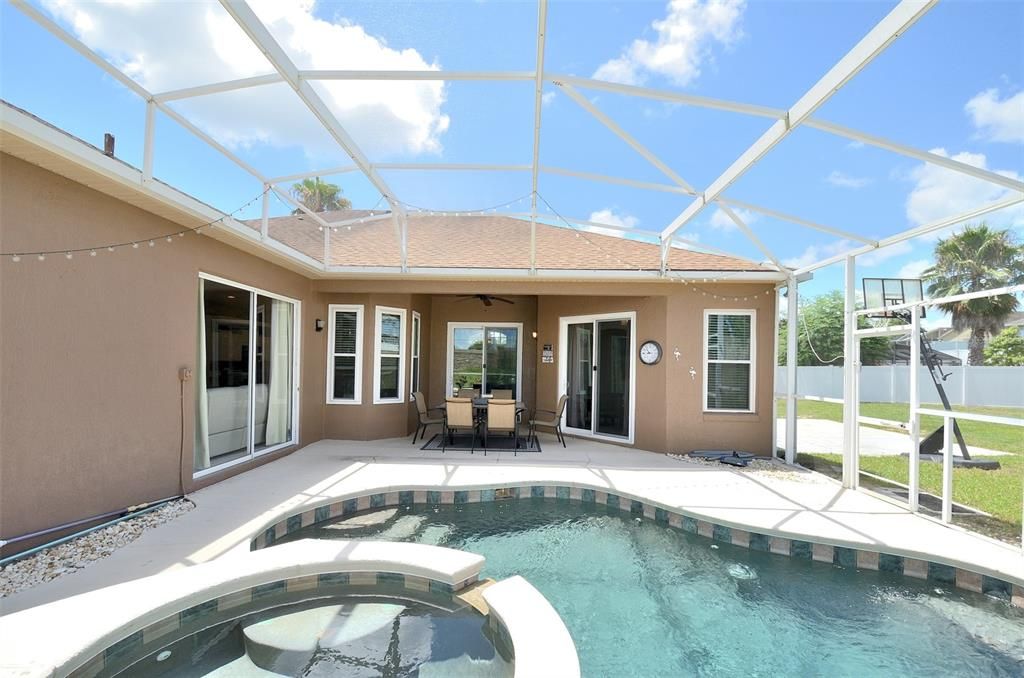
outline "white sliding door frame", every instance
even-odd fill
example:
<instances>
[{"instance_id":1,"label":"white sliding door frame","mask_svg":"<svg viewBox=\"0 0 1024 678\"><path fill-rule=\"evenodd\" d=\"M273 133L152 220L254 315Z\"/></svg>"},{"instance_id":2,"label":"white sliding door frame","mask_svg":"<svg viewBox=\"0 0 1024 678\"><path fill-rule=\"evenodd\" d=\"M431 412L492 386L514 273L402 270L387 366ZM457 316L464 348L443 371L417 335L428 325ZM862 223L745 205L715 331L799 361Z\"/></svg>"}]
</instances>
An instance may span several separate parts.
<instances>
[{"instance_id":1,"label":"white sliding door frame","mask_svg":"<svg viewBox=\"0 0 1024 678\"><path fill-rule=\"evenodd\" d=\"M563 431L577 436L622 443L634 444L636 421L636 384L637 362L636 357L637 337L636 311L626 311L593 315L565 316L559 318L559 340L558 361L559 377L555 396L556 400L568 391L568 325L591 323L594 329L592 344L591 365L597 364L597 354L598 346L597 325L599 321L616 320L630 320L629 363L630 367L629 390L629 434L625 437L600 433L596 431L596 389L594 385L594 375L600 372L592 373L592 414L591 429L580 429L567 426L567 410L562 413L562 425Z\"/></svg>"},{"instance_id":2,"label":"white sliding door frame","mask_svg":"<svg viewBox=\"0 0 1024 678\"><path fill-rule=\"evenodd\" d=\"M299 443L300 352L301 340L301 301L292 298L201 271L198 275L198 279L224 284L250 293L249 308L249 345L248 368L249 372L247 437L246 454L236 459L197 471L193 469L193 479L198 479L253 460L262 456ZM291 436L287 441L255 451L255 394L256 322L256 303L257 295L288 302L293 305L292 387Z\"/></svg>"}]
</instances>

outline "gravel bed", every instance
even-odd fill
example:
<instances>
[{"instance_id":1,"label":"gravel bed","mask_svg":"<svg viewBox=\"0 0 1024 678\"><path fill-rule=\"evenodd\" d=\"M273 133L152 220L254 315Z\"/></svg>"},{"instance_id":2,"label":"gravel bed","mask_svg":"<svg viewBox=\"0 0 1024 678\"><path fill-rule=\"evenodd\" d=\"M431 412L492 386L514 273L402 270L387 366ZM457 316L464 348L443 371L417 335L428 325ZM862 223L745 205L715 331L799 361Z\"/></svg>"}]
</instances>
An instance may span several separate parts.
<instances>
[{"instance_id":1,"label":"gravel bed","mask_svg":"<svg viewBox=\"0 0 1024 678\"><path fill-rule=\"evenodd\" d=\"M695 464L720 467L734 472L760 475L783 480L806 483L827 483L831 480L825 475L810 470L798 465L787 465L782 460L758 457L751 460L747 467L735 467L730 465L722 464L719 461L670 453L666 455L677 460Z\"/></svg>"},{"instance_id":2,"label":"gravel bed","mask_svg":"<svg viewBox=\"0 0 1024 678\"><path fill-rule=\"evenodd\" d=\"M2 598L81 569L135 540L146 530L171 520L193 509L195 504L186 499L180 499L168 503L150 512L131 518L13 562L0 569L0 598Z\"/></svg>"}]
</instances>

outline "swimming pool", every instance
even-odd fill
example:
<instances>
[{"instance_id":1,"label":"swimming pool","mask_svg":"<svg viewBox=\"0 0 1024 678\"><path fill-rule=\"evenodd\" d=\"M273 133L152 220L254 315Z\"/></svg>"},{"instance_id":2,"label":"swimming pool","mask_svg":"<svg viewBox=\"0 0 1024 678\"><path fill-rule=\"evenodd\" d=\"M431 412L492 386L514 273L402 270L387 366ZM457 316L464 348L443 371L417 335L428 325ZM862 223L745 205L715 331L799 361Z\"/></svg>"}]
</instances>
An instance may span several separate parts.
<instances>
[{"instance_id":1,"label":"swimming pool","mask_svg":"<svg viewBox=\"0 0 1024 678\"><path fill-rule=\"evenodd\" d=\"M942 675L1020 675L1024 667L1024 613L1001 601L884 572L868 572L734 547L623 514L605 507L551 499L533 498L486 503L404 506L378 510L298 530L281 541L305 537L413 541L467 550L487 557L483 575L498 579L520 574L538 588L561 615L575 640L584 676L819 675L841 676Z\"/></svg>"}]
</instances>

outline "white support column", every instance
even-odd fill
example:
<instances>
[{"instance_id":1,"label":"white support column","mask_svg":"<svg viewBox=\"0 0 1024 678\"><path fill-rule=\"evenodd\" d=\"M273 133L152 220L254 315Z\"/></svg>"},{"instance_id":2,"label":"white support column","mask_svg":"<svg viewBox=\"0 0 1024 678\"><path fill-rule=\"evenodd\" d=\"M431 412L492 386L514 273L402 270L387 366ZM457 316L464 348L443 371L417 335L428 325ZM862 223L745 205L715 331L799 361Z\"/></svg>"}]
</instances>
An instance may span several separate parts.
<instances>
[{"instance_id":1,"label":"white support column","mask_svg":"<svg viewBox=\"0 0 1024 678\"><path fill-rule=\"evenodd\" d=\"M777 381L778 369L780 317L779 300L780 286L775 286L774 291L774 303L772 307L774 316L773 328L772 375L771 442L770 447L772 459L778 457L778 392Z\"/></svg>"},{"instance_id":2,"label":"white support column","mask_svg":"<svg viewBox=\"0 0 1024 678\"><path fill-rule=\"evenodd\" d=\"M146 101L146 109L144 135L143 164L143 182L148 182L152 180L153 174L154 138L156 104L151 100Z\"/></svg>"},{"instance_id":3,"label":"white support column","mask_svg":"<svg viewBox=\"0 0 1024 678\"><path fill-rule=\"evenodd\" d=\"M660 240L660 272L662 276L667 276L669 272L669 255L671 244L671 240L662 237Z\"/></svg>"},{"instance_id":4,"label":"white support column","mask_svg":"<svg viewBox=\"0 0 1024 678\"><path fill-rule=\"evenodd\" d=\"M530 246L530 273L536 275L536 194L534 194L534 201L531 210Z\"/></svg>"},{"instance_id":5,"label":"white support column","mask_svg":"<svg viewBox=\"0 0 1024 678\"><path fill-rule=\"evenodd\" d=\"M857 484L854 457L857 453L856 446L856 433L857 427L855 402L858 397L856 385L855 339L856 317L854 313L856 306L855 287L856 273L854 256L848 256L845 261L844 316L843 417L843 438L842 481L843 487L856 490Z\"/></svg>"},{"instance_id":6,"label":"white support column","mask_svg":"<svg viewBox=\"0 0 1024 678\"><path fill-rule=\"evenodd\" d=\"M943 522L950 523L952 519L953 464L953 419L947 416L943 421L943 456L942 479L942 501L941 518Z\"/></svg>"},{"instance_id":7,"label":"white support column","mask_svg":"<svg viewBox=\"0 0 1024 678\"><path fill-rule=\"evenodd\" d=\"M797 390L798 360L797 356L798 320L799 309L798 304L798 283L795 277L790 276L787 287L787 378L786 401L786 435L785 460L787 464L795 464L797 449Z\"/></svg>"},{"instance_id":8,"label":"white support column","mask_svg":"<svg viewBox=\"0 0 1024 678\"><path fill-rule=\"evenodd\" d=\"M919 309L911 309L912 316L909 367L909 405L910 411L908 424L909 442L909 464L908 497L910 510L916 512L918 508L919 495L920 439L920 417L916 411L920 406L920 382L919 377L921 360L920 341L920 316Z\"/></svg>"}]
</instances>

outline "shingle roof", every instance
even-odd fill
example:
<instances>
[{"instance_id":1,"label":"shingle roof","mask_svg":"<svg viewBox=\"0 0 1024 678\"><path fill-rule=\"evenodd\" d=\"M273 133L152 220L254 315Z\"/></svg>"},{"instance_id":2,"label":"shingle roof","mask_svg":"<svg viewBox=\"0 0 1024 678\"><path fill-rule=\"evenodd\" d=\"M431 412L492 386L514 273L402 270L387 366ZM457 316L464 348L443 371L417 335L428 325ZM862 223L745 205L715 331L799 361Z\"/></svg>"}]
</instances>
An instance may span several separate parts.
<instances>
[{"instance_id":1,"label":"shingle roof","mask_svg":"<svg viewBox=\"0 0 1024 678\"><path fill-rule=\"evenodd\" d=\"M409 214L408 219L408 266L416 268L529 268L530 224L528 220L498 215L450 217ZM537 267L543 269L578 270L657 270L660 266L660 248L655 244L546 224L538 222L536 235ZM399 265L400 257L397 234L392 219L386 218L339 227L331 235L330 265L386 267ZM268 226L270 236L320 261L324 254L324 234L309 215L270 218ZM670 251L669 265L672 270L721 271L760 271L773 270L743 259L675 248ZM321 213L324 220L333 223L368 217L371 213L362 209ZM253 228L259 228L259 220L245 222Z\"/></svg>"}]
</instances>

